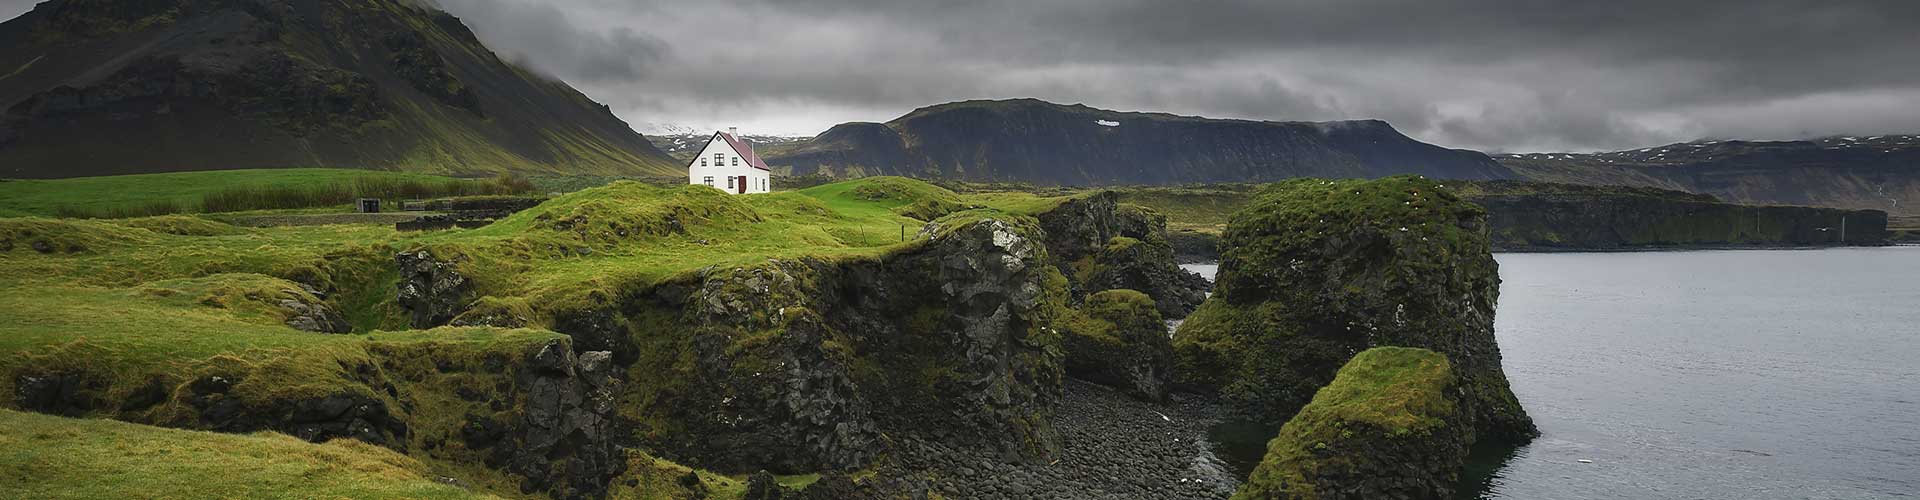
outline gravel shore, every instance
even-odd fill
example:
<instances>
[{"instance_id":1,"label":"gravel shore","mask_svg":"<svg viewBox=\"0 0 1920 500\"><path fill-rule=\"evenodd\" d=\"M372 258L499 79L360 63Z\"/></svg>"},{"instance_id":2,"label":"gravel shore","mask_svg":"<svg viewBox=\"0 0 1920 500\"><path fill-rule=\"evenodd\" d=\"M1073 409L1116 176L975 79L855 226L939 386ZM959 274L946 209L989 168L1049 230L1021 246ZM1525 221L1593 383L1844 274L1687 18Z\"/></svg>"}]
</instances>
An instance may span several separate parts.
<instances>
[{"instance_id":1,"label":"gravel shore","mask_svg":"<svg viewBox=\"0 0 1920 500\"><path fill-rule=\"evenodd\" d=\"M1184 499L1227 498L1240 481L1210 449L1205 435L1218 416L1212 401L1200 396L1177 394L1165 405L1139 402L1105 386L1069 379L1055 423L1063 438L1062 455L1051 464L1017 464L989 452L955 449L936 443L917 441L900 442L896 459L878 470L880 496L892 497L936 493L945 498L992 499Z\"/></svg>"}]
</instances>

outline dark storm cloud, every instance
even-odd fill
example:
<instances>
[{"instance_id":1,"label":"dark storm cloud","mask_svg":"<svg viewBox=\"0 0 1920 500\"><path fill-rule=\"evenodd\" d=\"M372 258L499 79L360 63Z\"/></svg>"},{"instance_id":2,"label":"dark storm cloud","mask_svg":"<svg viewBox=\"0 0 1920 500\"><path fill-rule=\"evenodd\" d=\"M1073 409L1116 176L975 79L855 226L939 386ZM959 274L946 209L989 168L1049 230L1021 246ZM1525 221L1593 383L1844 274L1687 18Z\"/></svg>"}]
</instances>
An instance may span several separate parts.
<instances>
[{"instance_id":1,"label":"dark storm cloud","mask_svg":"<svg viewBox=\"0 0 1920 500\"><path fill-rule=\"evenodd\" d=\"M670 124L712 128L736 125L755 131L813 133L844 120L887 120L917 107L968 98L1031 97L1117 109L1270 120L1386 119L1414 137L1449 146L1501 150L1617 149L1707 137L1782 138L1920 129L1920 2L1909 0L1821 1L1747 0L1743 1L1247 0L985 0L961 1L841 0L436 0L502 54L572 83L641 128Z\"/></svg>"}]
</instances>

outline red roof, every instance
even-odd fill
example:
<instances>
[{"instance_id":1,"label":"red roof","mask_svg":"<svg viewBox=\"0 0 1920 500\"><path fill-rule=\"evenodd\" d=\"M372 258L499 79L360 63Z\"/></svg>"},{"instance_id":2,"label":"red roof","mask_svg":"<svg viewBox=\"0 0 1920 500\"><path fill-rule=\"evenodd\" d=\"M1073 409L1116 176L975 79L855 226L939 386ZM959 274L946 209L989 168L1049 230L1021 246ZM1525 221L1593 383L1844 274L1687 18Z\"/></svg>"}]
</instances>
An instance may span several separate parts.
<instances>
[{"instance_id":1,"label":"red roof","mask_svg":"<svg viewBox=\"0 0 1920 500\"><path fill-rule=\"evenodd\" d=\"M770 171L766 164L757 156L750 143L744 140L735 137L731 134L724 132L718 132L715 134L726 140L733 149L753 167L762 170Z\"/></svg>"}]
</instances>

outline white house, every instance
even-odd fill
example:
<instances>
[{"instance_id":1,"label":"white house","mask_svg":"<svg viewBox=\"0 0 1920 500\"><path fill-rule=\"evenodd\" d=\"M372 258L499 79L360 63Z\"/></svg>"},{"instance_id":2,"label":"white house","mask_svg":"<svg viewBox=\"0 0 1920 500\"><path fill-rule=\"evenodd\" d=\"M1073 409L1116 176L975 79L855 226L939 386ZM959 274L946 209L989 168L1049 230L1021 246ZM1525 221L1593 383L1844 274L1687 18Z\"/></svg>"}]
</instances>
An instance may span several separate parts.
<instances>
[{"instance_id":1,"label":"white house","mask_svg":"<svg viewBox=\"0 0 1920 500\"><path fill-rule=\"evenodd\" d=\"M706 145L688 165L689 183L711 186L733 194L765 193L771 190L769 169L754 151L751 145L737 135L737 129L731 128L726 132L716 132Z\"/></svg>"}]
</instances>

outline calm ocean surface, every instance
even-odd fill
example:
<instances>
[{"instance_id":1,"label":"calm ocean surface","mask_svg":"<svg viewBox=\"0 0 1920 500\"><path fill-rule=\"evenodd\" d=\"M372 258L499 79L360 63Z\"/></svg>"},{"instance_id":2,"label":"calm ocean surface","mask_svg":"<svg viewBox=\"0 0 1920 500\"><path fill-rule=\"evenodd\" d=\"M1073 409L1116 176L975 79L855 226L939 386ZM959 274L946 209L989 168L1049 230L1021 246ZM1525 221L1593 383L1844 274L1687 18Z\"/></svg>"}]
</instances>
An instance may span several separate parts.
<instances>
[{"instance_id":1,"label":"calm ocean surface","mask_svg":"<svg viewBox=\"0 0 1920 500\"><path fill-rule=\"evenodd\" d=\"M1497 254L1503 281L1496 327L1512 387L1544 436L1506 458L1493 457L1481 465L1480 499L1840 499L1920 497L1920 247L1612 253Z\"/></svg>"}]
</instances>

